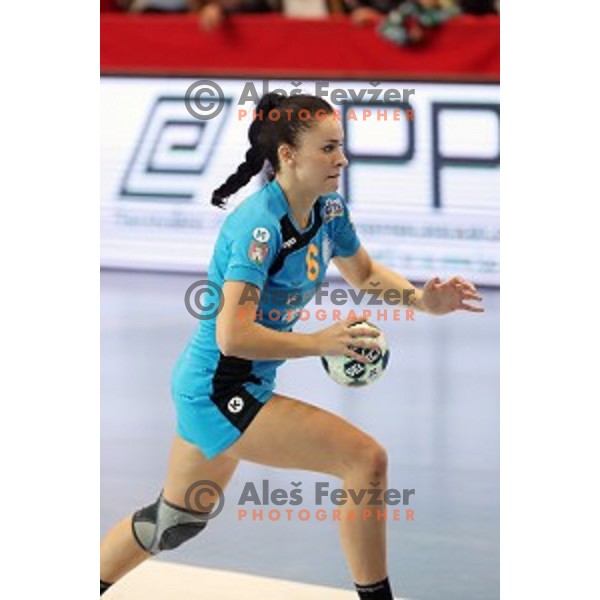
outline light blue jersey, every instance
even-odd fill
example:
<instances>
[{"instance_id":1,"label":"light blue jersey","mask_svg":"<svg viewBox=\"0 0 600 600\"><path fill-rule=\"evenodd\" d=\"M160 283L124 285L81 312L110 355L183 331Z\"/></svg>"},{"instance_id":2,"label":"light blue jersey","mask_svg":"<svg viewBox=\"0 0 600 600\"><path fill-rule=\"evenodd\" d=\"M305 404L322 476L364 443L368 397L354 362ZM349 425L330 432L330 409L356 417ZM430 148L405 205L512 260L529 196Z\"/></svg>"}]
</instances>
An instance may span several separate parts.
<instances>
[{"instance_id":1,"label":"light blue jersey","mask_svg":"<svg viewBox=\"0 0 600 600\"><path fill-rule=\"evenodd\" d=\"M337 193L319 197L313 208L308 226L302 230L297 226L285 196L279 184L274 180L247 199L228 216L220 231L208 272L208 279L221 287L225 281L249 282L261 291L256 321L262 325L280 331L290 331L299 318L300 312L313 296L324 277L330 260L335 256L348 257L356 253L360 244L343 198ZM276 369L285 361L254 361L223 355L216 345L216 318L200 321L196 332L178 361L173 374L172 387L178 415L178 434L195 445L210 459L235 442L273 393Z\"/></svg>"}]
</instances>

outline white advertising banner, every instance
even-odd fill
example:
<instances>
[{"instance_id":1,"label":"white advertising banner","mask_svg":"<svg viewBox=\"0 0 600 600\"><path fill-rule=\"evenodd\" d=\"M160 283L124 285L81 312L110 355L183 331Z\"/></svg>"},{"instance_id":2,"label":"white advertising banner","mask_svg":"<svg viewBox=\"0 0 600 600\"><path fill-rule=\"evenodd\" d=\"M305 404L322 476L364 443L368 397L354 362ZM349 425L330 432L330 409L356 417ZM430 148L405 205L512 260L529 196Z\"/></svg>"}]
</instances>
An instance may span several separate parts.
<instances>
[{"instance_id":1,"label":"white advertising banner","mask_svg":"<svg viewBox=\"0 0 600 600\"><path fill-rule=\"evenodd\" d=\"M349 163L339 189L346 199L362 243L374 258L420 282L436 274L443 277L459 273L480 284L499 285L499 86L491 84L345 81L305 81L221 79L203 82L215 90L213 97L219 113L210 118L199 118L189 108L185 93L196 85L192 78L103 77L101 83L101 266L199 272L207 269L218 230L227 213L210 205L211 192L236 170L248 147L247 132L255 105L253 100L267 90L314 92L332 101L345 130L345 148ZM230 200L230 210L265 182L259 176ZM197 106L210 106L211 96L203 93Z\"/></svg>"}]
</instances>

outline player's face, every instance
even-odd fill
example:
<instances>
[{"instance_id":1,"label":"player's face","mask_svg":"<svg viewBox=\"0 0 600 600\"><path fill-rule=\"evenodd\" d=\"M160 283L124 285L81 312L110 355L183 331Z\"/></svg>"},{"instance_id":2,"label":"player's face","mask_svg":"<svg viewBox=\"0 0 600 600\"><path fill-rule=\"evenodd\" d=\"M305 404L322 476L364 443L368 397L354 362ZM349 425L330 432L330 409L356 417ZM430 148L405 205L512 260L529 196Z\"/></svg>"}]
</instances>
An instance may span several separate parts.
<instances>
[{"instance_id":1,"label":"player's face","mask_svg":"<svg viewBox=\"0 0 600 600\"><path fill-rule=\"evenodd\" d=\"M340 178L342 170L348 163L343 151L343 131L341 122L332 115L314 122L311 127L300 135L297 146L294 152L294 168L297 181L307 191L317 196L331 193L339 187Z\"/></svg>"}]
</instances>

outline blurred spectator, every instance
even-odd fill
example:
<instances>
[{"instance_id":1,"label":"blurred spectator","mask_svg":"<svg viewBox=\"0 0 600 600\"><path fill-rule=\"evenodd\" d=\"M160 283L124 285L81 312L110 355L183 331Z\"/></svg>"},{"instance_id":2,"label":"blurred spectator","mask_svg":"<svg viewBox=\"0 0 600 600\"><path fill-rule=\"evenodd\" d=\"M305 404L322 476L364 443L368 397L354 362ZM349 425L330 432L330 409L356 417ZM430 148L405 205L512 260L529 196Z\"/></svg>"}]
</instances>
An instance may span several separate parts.
<instances>
[{"instance_id":1,"label":"blurred spectator","mask_svg":"<svg viewBox=\"0 0 600 600\"><path fill-rule=\"evenodd\" d=\"M117 0L117 5L123 10L131 12L184 12L188 10L188 0Z\"/></svg>"},{"instance_id":2,"label":"blurred spectator","mask_svg":"<svg viewBox=\"0 0 600 600\"><path fill-rule=\"evenodd\" d=\"M379 27L379 31L383 37L400 45L412 45L424 42L431 33L431 30L443 22L448 20L459 14L461 10L453 0L407 0L391 11Z\"/></svg>"},{"instance_id":3,"label":"blurred spectator","mask_svg":"<svg viewBox=\"0 0 600 600\"><path fill-rule=\"evenodd\" d=\"M345 11L350 12L353 22L360 25L379 22L392 11L400 9L402 4L413 4L420 5L424 11L440 10L453 12L458 7L462 13L477 15L499 13L500 0L441 0L433 3L428 0L343 0Z\"/></svg>"},{"instance_id":4,"label":"blurred spectator","mask_svg":"<svg viewBox=\"0 0 600 600\"><path fill-rule=\"evenodd\" d=\"M222 24L228 14L238 12L262 12L281 11L282 0L117 0L119 7L130 12L194 12L198 14L201 26L204 30L209 31Z\"/></svg>"},{"instance_id":5,"label":"blurred spectator","mask_svg":"<svg viewBox=\"0 0 600 600\"><path fill-rule=\"evenodd\" d=\"M344 7L350 12L353 22L360 25L379 22L386 15L400 4L400 0L344 0Z\"/></svg>"},{"instance_id":6,"label":"blurred spectator","mask_svg":"<svg viewBox=\"0 0 600 600\"><path fill-rule=\"evenodd\" d=\"M119 7L130 12L197 12L201 27L206 31L213 30L224 22L228 14L237 13L251 13L282 12L289 17L325 17L329 14L349 12L353 21L360 25L382 23L380 30L385 37L403 45L421 41L425 34L425 29L429 29L460 12L477 15L499 12L499 0L115 0Z\"/></svg>"},{"instance_id":7,"label":"blurred spectator","mask_svg":"<svg viewBox=\"0 0 600 600\"><path fill-rule=\"evenodd\" d=\"M476 15L493 14L499 12L499 0L460 0L459 4L463 13Z\"/></svg>"},{"instance_id":8,"label":"blurred spectator","mask_svg":"<svg viewBox=\"0 0 600 600\"><path fill-rule=\"evenodd\" d=\"M343 12L342 0L282 0L283 11L285 15L294 18L326 18L331 14Z\"/></svg>"},{"instance_id":9,"label":"blurred spectator","mask_svg":"<svg viewBox=\"0 0 600 600\"><path fill-rule=\"evenodd\" d=\"M289 17L312 18L324 18L331 14L343 12L343 0L209 0L189 0L192 9L198 11L203 28L208 31L222 24L228 14L239 12L281 12Z\"/></svg>"},{"instance_id":10,"label":"blurred spectator","mask_svg":"<svg viewBox=\"0 0 600 600\"><path fill-rule=\"evenodd\" d=\"M198 13L201 27L206 31L210 31L223 24L227 15L240 12L261 13L277 11L281 11L281 0L188 0L190 9Z\"/></svg>"}]
</instances>

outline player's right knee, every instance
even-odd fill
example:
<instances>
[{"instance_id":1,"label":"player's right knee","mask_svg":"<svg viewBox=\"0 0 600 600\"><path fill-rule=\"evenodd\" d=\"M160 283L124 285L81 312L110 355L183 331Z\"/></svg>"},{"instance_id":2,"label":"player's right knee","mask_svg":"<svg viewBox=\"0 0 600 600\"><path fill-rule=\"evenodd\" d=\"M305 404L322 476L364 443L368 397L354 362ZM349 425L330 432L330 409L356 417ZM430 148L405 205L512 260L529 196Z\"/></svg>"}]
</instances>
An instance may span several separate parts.
<instances>
[{"instance_id":1,"label":"player's right knee","mask_svg":"<svg viewBox=\"0 0 600 600\"><path fill-rule=\"evenodd\" d=\"M161 494L156 502L136 512L132 519L132 532L135 539L142 548L153 555L157 554L161 551L174 549L198 534L206 527L208 520L208 513L202 513L178 507L166 501Z\"/></svg>"}]
</instances>

